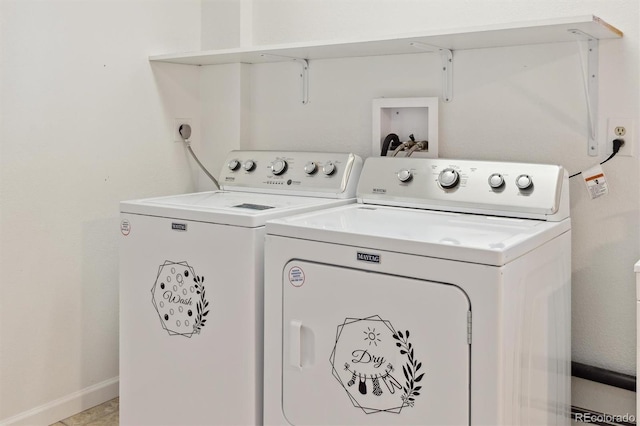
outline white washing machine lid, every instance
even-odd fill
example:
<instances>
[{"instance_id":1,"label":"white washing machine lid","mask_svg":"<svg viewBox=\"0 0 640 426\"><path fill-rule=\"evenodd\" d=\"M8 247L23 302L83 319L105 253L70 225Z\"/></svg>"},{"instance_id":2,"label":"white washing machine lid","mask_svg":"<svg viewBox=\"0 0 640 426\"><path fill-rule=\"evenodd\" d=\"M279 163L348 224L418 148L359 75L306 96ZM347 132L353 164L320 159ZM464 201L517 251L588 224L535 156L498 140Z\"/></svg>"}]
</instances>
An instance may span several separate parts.
<instances>
[{"instance_id":1,"label":"white washing machine lid","mask_svg":"<svg viewBox=\"0 0 640 426\"><path fill-rule=\"evenodd\" d=\"M120 212L125 213L172 218L253 228L263 226L267 220L323 208L338 206L355 202L355 198L349 199L335 199L311 197L241 192L212 191L120 202Z\"/></svg>"},{"instance_id":2,"label":"white washing machine lid","mask_svg":"<svg viewBox=\"0 0 640 426\"><path fill-rule=\"evenodd\" d=\"M570 230L571 226L568 218L558 222L457 213L442 212L393 207L355 204L271 221L266 224L267 234L361 247L373 250L370 254L376 255L375 250L381 250L497 266L502 266L554 238Z\"/></svg>"}]
</instances>

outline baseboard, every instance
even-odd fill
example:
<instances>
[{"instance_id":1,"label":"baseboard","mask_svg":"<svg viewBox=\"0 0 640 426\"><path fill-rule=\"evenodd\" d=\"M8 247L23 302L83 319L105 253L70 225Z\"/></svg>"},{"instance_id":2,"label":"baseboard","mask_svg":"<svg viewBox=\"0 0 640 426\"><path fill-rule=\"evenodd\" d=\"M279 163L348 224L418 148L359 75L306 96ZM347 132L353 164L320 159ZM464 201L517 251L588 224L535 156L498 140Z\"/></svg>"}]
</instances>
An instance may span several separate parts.
<instances>
[{"instance_id":1,"label":"baseboard","mask_svg":"<svg viewBox=\"0 0 640 426\"><path fill-rule=\"evenodd\" d=\"M0 420L0 426L21 426L50 425L87 409L105 402L118 396L119 392L119 378L115 377L42 405L6 419Z\"/></svg>"}]
</instances>

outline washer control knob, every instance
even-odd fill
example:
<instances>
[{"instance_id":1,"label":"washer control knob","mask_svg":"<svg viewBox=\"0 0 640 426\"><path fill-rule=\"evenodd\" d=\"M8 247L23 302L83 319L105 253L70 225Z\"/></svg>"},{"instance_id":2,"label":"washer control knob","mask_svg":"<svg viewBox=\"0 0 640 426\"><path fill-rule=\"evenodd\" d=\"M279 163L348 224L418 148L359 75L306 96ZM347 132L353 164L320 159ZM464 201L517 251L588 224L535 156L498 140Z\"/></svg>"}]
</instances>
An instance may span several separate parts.
<instances>
[{"instance_id":1,"label":"washer control knob","mask_svg":"<svg viewBox=\"0 0 640 426\"><path fill-rule=\"evenodd\" d=\"M411 171L407 169L404 169L397 172L397 177L399 181L405 183L411 181L413 175Z\"/></svg>"},{"instance_id":2,"label":"washer control knob","mask_svg":"<svg viewBox=\"0 0 640 426\"><path fill-rule=\"evenodd\" d=\"M501 174L497 173L494 173L489 176L488 181L490 187L494 189L497 189L503 186L505 181L504 182L504 178Z\"/></svg>"},{"instance_id":3,"label":"washer control knob","mask_svg":"<svg viewBox=\"0 0 640 426\"><path fill-rule=\"evenodd\" d=\"M440 172L438 177L438 181L441 186L446 189L454 188L459 182L459 173L455 169L451 168L446 168Z\"/></svg>"},{"instance_id":4,"label":"washer control knob","mask_svg":"<svg viewBox=\"0 0 640 426\"><path fill-rule=\"evenodd\" d=\"M530 189L532 187L533 183L532 178L528 175L524 174L520 174L516 179L516 185L519 189L524 190Z\"/></svg>"},{"instance_id":5,"label":"washer control knob","mask_svg":"<svg viewBox=\"0 0 640 426\"><path fill-rule=\"evenodd\" d=\"M336 169L336 167L334 163L330 161L329 160L322 168L322 173L328 176L329 176L335 173Z\"/></svg>"},{"instance_id":6,"label":"washer control knob","mask_svg":"<svg viewBox=\"0 0 640 426\"><path fill-rule=\"evenodd\" d=\"M272 162L270 168L273 174L276 175L280 175L284 173L287 169L287 163L284 159L279 159Z\"/></svg>"},{"instance_id":7,"label":"washer control knob","mask_svg":"<svg viewBox=\"0 0 640 426\"><path fill-rule=\"evenodd\" d=\"M243 165L244 170L249 171L251 171L255 169L255 162L252 160L248 160L244 162Z\"/></svg>"},{"instance_id":8,"label":"washer control knob","mask_svg":"<svg viewBox=\"0 0 640 426\"><path fill-rule=\"evenodd\" d=\"M231 171L235 171L240 167L240 163L237 159L233 159L228 162L228 167Z\"/></svg>"},{"instance_id":9,"label":"washer control knob","mask_svg":"<svg viewBox=\"0 0 640 426\"><path fill-rule=\"evenodd\" d=\"M304 167L304 171L307 175L311 175L317 172L317 165L315 162L311 161L309 162L307 162Z\"/></svg>"}]
</instances>

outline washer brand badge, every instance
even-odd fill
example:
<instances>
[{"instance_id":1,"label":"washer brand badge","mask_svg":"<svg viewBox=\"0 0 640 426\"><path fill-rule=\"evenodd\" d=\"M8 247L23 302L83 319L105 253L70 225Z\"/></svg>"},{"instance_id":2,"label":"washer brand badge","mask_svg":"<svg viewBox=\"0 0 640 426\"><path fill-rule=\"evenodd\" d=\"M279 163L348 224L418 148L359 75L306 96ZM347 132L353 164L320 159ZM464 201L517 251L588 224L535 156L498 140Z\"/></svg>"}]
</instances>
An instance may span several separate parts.
<instances>
[{"instance_id":1,"label":"washer brand badge","mask_svg":"<svg viewBox=\"0 0 640 426\"><path fill-rule=\"evenodd\" d=\"M204 276L197 276L194 270L186 261L182 262L165 261L159 268L156 280L151 290L152 296L152 302L158 314L162 326L170 336L179 335L190 338L194 334L200 334L201 329L206 325L209 303L205 297Z\"/></svg>"},{"instance_id":2,"label":"washer brand badge","mask_svg":"<svg viewBox=\"0 0 640 426\"><path fill-rule=\"evenodd\" d=\"M372 263L380 263L380 255L367 253L359 252L357 252L357 260Z\"/></svg>"},{"instance_id":3,"label":"washer brand badge","mask_svg":"<svg viewBox=\"0 0 640 426\"><path fill-rule=\"evenodd\" d=\"M379 194L383 194L387 192L387 190L383 188L373 188L373 193Z\"/></svg>"},{"instance_id":4,"label":"washer brand badge","mask_svg":"<svg viewBox=\"0 0 640 426\"><path fill-rule=\"evenodd\" d=\"M172 223L172 230L183 231L187 231L187 224L185 223L174 223L176 222Z\"/></svg>"}]
</instances>

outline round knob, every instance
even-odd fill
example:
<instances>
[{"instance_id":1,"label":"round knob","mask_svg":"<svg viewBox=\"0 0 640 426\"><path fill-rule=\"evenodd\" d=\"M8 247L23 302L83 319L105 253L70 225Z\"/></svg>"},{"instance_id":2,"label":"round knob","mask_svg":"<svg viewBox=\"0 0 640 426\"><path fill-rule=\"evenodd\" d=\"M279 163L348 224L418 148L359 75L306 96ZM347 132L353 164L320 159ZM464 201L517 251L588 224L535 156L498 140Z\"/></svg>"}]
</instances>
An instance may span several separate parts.
<instances>
[{"instance_id":1,"label":"round knob","mask_svg":"<svg viewBox=\"0 0 640 426\"><path fill-rule=\"evenodd\" d=\"M412 178L412 173L411 171L407 169L404 169L397 172L397 178L398 178L400 182L409 182Z\"/></svg>"},{"instance_id":2,"label":"round knob","mask_svg":"<svg viewBox=\"0 0 640 426\"><path fill-rule=\"evenodd\" d=\"M322 173L328 176L334 174L336 170L336 167L334 163L332 162L327 162L322 168Z\"/></svg>"},{"instance_id":3,"label":"round knob","mask_svg":"<svg viewBox=\"0 0 640 426\"><path fill-rule=\"evenodd\" d=\"M228 167L231 171L235 171L240 167L240 163L237 159L233 159L228 162Z\"/></svg>"},{"instance_id":4,"label":"round knob","mask_svg":"<svg viewBox=\"0 0 640 426\"><path fill-rule=\"evenodd\" d=\"M497 173L494 173L489 176L488 181L490 187L496 189L502 187L504 184L504 178L501 174Z\"/></svg>"},{"instance_id":5,"label":"round knob","mask_svg":"<svg viewBox=\"0 0 640 426\"><path fill-rule=\"evenodd\" d=\"M309 175L316 173L317 169L317 164L314 162L310 161L309 163L308 161L304 167L304 172Z\"/></svg>"},{"instance_id":6,"label":"round knob","mask_svg":"<svg viewBox=\"0 0 640 426\"><path fill-rule=\"evenodd\" d=\"M455 187L459 181L459 176L458 172L454 169L450 168L445 168L447 169L442 170L438 177L438 181L441 186L446 189Z\"/></svg>"},{"instance_id":7,"label":"round knob","mask_svg":"<svg viewBox=\"0 0 640 426\"><path fill-rule=\"evenodd\" d=\"M533 184L532 178L528 175L524 174L520 174L516 179L516 185L519 189L524 190L531 188Z\"/></svg>"},{"instance_id":8,"label":"round knob","mask_svg":"<svg viewBox=\"0 0 640 426\"><path fill-rule=\"evenodd\" d=\"M272 162L270 167L273 174L276 175L280 175L284 173L286 171L287 167L287 163L285 160L279 159L273 162Z\"/></svg>"},{"instance_id":9,"label":"round knob","mask_svg":"<svg viewBox=\"0 0 640 426\"><path fill-rule=\"evenodd\" d=\"M255 162L252 160L248 160L244 162L243 167L246 171L252 171L255 167Z\"/></svg>"}]
</instances>

